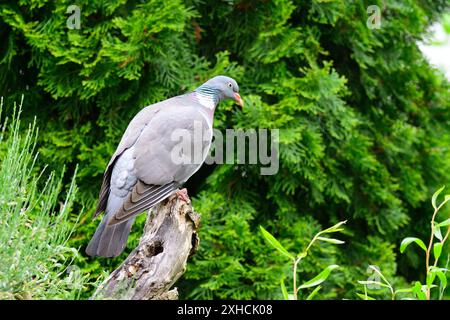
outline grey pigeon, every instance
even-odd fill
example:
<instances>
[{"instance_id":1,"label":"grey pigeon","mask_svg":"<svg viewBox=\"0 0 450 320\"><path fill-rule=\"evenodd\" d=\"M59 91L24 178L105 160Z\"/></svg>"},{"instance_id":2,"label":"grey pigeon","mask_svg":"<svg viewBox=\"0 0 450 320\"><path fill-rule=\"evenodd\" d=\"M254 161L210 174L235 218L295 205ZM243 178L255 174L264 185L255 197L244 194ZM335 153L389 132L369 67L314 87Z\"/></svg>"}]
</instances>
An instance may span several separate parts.
<instances>
[{"instance_id":1,"label":"grey pigeon","mask_svg":"<svg viewBox=\"0 0 450 320\"><path fill-rule=\"evenodd\" d=\"M214 111L221 100L232 99L242 107L243 103L239 93L239 87L234 79L224 76L216 76L203 84L192 92L165 100L142 109L130 122L122 138L105 171L98 204L94 216L106 212L86 250L87 254L92 256L113 257L117 256L123 251L136 215L149 209L175 192L183 199L187 201L187 194L176 190L200 168L205 159L211 145ZM175 149L180 145L180 139L174 139L172 135L176 131L188 133L192 138L191 144L200 143L201 148L192 148L194 154L190 155L192 160L196 158L201 161L174 161ZM197 141L199 135L194 133L196 124L202 129L201 141ZM182 158L187 149L181 148L178 155Z\"/></svg>"}]
</instances>

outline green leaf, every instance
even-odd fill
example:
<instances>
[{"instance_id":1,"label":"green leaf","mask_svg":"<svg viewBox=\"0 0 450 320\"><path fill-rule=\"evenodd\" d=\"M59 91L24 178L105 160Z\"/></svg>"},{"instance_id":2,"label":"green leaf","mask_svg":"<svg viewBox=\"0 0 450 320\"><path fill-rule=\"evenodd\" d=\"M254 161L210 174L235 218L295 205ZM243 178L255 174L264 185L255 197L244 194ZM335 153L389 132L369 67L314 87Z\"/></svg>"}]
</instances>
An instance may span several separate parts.
<instances>
[{"instance_id":1,"label":"green leaf","mask_svg":"<svg viewBox=\"0 0 450 320\"><path fill-rule=\"evenodd\" d=\"M444 272L443 272L439 270L437 271L436 272L436 273L439 279L442 286L442 287L446 288L447 284L447 278Z\"/></svg>"},{"instance_id":2,"label":"green leaf","mask_svg":"<svg viewBox=\"0 0 450 320\"><path fill-rule=\"evenodd\" d=\"M312 300L313 298L319 291L322 287L320 285L318 286L307 296L306 300Z\"/></svg>"},{"instance_id":3,"label":"green leaf","mask_svg":"<svg viewBox=\"0 0 450 320\"><path fill-rule=\"evenodd\" d=\"M280 284L283 297L284 300L289 300L289 295L284 282L284 279L281 279Z\"/></svg>"},{"instance_id":4,"label":"green leaf","mask_svg":"<svg viewBox=\"0 0 450 320\"><path fill-rule=\"evenodd\" d=\"M442 227L449 226L450 224L450 218L445 220L444 221L437 224L437 226Z\"/></svg>"},{"instance_id":5,"label":"green leaf","mask_svg":"<svg viewBox=\"0 0 450 320\"><path fill-rule=\"evenodd\" d=\"M366 285L375 285L383 287L385 287L389 288L389 285L386 284L378 281L366 280L368 281L358 281L359 284Z\"/></svg>"},{"instance_id":6,"label":"green leaf","mask_svg":"<svg viewBox=\"0 0 450 320\"><path fill-rule=\"evenodd\" d=\"M306 282L298 288L301 289L317 286L326 280L329 276L332 270L333 270L339 267L338 265L331 265L327 267L320 273L315 277L312 279Z\"/></svg>"},{"instance_id":7,"label":"green leaf","mask_svg":"<svg viewBox=\"0 0 450 320\"><path fill-rule=\"evenodd\" d=\"M439 226L435 224L434 236L440 241L444 240L443 239L441 231Z\"/></svg>"},{"instance_id":8,"label":"green leaf","mask_svg":"<svg viewBox=\"0 0 450 320\"><path fill-rule=\"evenodd\" d=\"M341 226L347 222L347 220L343 221L342 221L320 232L321 233L332 233L342 231L343 229L339 227Z\"/></svg>"},{"instance_id":9,"label":"green leaf","mask_svg":"<svg viewBox=\"0 0 450 320\"><path fill-rule=\"evenodd\" d=\"M434 209L437 209L436 200L438 196L443 190L446 187L444 186L443 186L433 194L431 202L432 202L432 205Z\"/></svg>"},{"instance_id":10,"label":"green leaf","mask_svg":"<svg viewBox=\"0 0 450 320\"><path fill-rule=\"evenodd\" d=\"M428 274L427 281L427 285L430 287L432 287L432 283L433 283L436 276L439 278L441 285L445 288L447 285L447 279L445 273L448 270L445 268L440 268L432 266Z\"/></svg>"},{"instance_id":11,"label":"green leaf","mask_svg":"<svg viewBox=\"0 0 450 320\"><path fill-rule=\"evenodd\" d=\"M439 259L440 256L442 252L442 248L443 246L442 242L438 242L440 243L435 243L433 249L433 251L435 259Z\"/></svg>"},{"instance_id":12,"label":"green leaf","mask_svg":"<svg viewBox=\"0 0 450 320\"><path fill-rule=\"evenodd\" d=\"M431 286L433 283L436 277L436 273L431 272L429 273L428 274L426 280L426 286L431 287Z\"/></svg>"},{"instance_id":13,"label":"green leaf","mask_svg":"<svg viewBox=\"0 0 450 320\"><path fill-rule=\"evenodd\" d=\"M412 287L412 292L416 295L419 300L426 300L426 294L423 292L421 283L419 282L415 282L415 284L413 288Z\"/></svg>"},{"instance_id":14,"label":"green leaf","mask_svg":"<svg viewBox=\"0 0 450 320\"><path fill-rule=\"evenodd\" d=\"M336 244L342 244L346 243L344 241L332 238L322 237L317 237L318 240L331 243Z\"/></svg>"},{"instance_id":15,"label":"green leaf","mask_svg":"<svg viewBox=\"0 0 450 320\"><path fill-rule=\"evenodd\" d=\"M400 247L400 252L402 253L405 251L406 247L410 244L414 242L415 243L425 251L427 250L427 249L423 241L418 238L414 237L408 237L404 239L403 240Z\"/></svg>"},{"instance_id":16,"label":"green leaf","mask_svg":"<svg viewBox=\"0 0 450 320\"><path fill-rule=\"evenodd\" d=\"M395 294L402 293L411 293L413 292L413 288L406 288L402 289L399 289L395 291Z\"/></svg>"},{"instance_id":17,"label":"green leaf","mask_svg":"<svg viewBox=\"0 0 450 320\"><path fill-rule=\"evenodd\" d=\"M260 225L260 230L262 234L269 244L271 245L277 250L284 255L292 260L295 260L294 256L289 253L281 244L281 243L266 230L261 226Z\"/></svg>"},{"instance_id":18,"label":"green leaf","mask_svg":"<svg viewBox=\"0 0 450 320\"><path fill-rule=\"evenodd\" d=\"M448 34L450 34L450 14L447 14L443 16L442 25L444 29L444 31Z\"/></svg>"},{"instance_id":19,"label":"green leaf","mask_svg":"<svg viewBox=\"0 0 450 320\"><path fill-rule=\"evenodd\" d=\"M364 300L377 300L374 298L370 297L370 296L358 293L355 294L360 298Z\"/></svg>"}]
</instances>

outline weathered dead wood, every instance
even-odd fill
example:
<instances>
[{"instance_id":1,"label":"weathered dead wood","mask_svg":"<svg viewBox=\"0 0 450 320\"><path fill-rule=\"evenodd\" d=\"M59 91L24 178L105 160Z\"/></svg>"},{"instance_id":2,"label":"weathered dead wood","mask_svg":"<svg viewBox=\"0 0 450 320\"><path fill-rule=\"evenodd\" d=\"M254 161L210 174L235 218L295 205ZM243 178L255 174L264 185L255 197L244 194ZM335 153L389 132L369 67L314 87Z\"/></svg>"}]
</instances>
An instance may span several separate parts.
<instances>
[{"instance_id":1,"label":"weathered dead wood","mask_svg":"<svg viewBox=\"0 0 450 320\"><path fill-rule=\"evenodd\" d=\"M199 240L197 233L200 219L200 215L194 212L192 206L181 200L177 196L173 195L158 205L149 212L142 237L138 246L127 258L118 269L112 272L109 276L98 288L91 299L117 299L140 300L154 299L173 300L178 298L177 289L169 290L186 270L186 264L188 257L196 251Z\"/></svg>"}]
</instances>

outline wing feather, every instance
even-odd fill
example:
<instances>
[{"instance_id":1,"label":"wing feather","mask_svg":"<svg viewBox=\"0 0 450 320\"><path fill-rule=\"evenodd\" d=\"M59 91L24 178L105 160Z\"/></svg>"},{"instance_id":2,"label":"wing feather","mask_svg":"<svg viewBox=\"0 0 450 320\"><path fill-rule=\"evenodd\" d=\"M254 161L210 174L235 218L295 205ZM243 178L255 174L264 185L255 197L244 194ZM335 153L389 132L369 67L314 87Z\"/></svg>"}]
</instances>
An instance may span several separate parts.
<instances>
[{"instance_id":1,"label":"wing feather","mask_svg":"<svg viewBox=\"0 0 450 320\"><path fill-rule=\"evenodd\" d=\"M129 195L122 205L119 210L117 210L109 221L108 225L115 225L123 222L146 210L150 209L155 205L169 196L180 187L175 181L164 185L149 185L139 180L138 181Z\"/></svg>"},{"instance_id":2,"label":"wing feather","mask_svg":"<svg viewBox=\"0 0 450 320\"><path fill-rule=\"evenodd\" d=\"M112 169L113 166L109 166L105 172L103 178L103 180L99 195L99 199L93 218L94 219L99 215L106 210L108 199L110 192L110 181L111 177Z\"/></svg>"}]
</instances>

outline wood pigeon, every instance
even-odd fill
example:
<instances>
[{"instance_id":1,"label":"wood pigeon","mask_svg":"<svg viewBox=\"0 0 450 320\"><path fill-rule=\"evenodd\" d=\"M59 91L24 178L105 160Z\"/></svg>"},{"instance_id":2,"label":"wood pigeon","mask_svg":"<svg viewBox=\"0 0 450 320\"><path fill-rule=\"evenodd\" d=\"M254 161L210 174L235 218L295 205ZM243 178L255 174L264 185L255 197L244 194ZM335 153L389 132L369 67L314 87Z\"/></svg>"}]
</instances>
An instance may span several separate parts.
<instances>
[{"instance_id":1,"label":"wood pigeon","mask_svg":"<svg viewBox=\"0 0 450 320\"><path fill-rule=\"evenodd\" d=\"M210 147L213 133L213 118L215 109L221 100L232 99L242 107L243 102L239 94L239 87L234 79L224 76L216 76L189 93L171 98L144 108L130 122L122 138L105 171L98 202L94 218L101 213L106 212L86 250L87 254L92 256L113 257L117 256L123 251L136 215L147 210L176 192L181 199L188 201L186 189L179 191L179 187L191 177L201 166L205 159ZM202 153L194 156L199 156L202 161L182 162L173 160L173 151L179 142L171 136L178 129L184 132L194 133L194 123L201 124L202 130L201 141L195 141L197 135L193 134L191 144L200 143L200 148L193 148L194 152Z\"/></svg>"}]
</instances>

